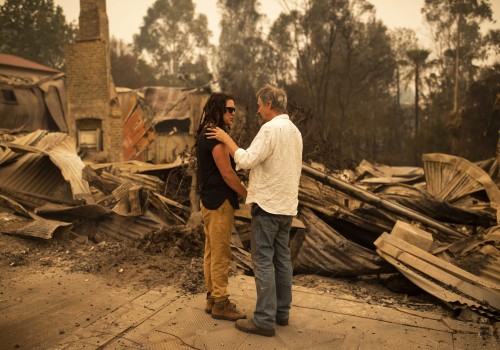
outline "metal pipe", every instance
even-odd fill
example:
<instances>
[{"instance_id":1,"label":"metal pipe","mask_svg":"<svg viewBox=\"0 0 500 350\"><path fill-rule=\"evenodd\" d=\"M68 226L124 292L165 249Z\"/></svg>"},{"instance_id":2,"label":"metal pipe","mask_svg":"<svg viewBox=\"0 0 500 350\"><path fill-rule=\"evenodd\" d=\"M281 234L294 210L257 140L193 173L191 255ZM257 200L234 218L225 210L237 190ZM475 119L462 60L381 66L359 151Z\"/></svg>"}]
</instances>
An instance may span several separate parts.
<instances>
[{"instance_id":1,"label":"metal pipe","mask_svg":"<svg viewBox=\"0 0 500 350\"><path fill-rule=\"evenodd\" d=\"M441 223L429 217L404 206L380 197L371 192L360 188L347 182L328 175L318 170L303 164L302 169L307 175L322 183L330 186L353 197L354 198L372 205L378 208L382 208L394 213L399 214L407 218L415 220L420 222L443 233L450 235L457 238L466 238L468 236Z\"/></svg>"}]
</instances>

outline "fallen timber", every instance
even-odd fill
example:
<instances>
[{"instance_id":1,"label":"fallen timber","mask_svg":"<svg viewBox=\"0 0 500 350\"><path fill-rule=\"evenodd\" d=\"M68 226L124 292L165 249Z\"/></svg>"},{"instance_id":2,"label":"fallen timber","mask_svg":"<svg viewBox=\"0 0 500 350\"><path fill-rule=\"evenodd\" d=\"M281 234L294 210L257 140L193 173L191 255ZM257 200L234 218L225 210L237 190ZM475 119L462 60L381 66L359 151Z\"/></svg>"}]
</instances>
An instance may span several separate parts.
<instances>
[{"instance_id":1,"label":"fallen timber","mask_svg":"<svg viewBox=\"0 0 500 350\"><path fill-rule=\"evenodd\" d=\"M464 238L468 237L467 235L451 228L427 216L417 212L404 206L382 198L366 190L360 188L345 181L328 175L307 165L303 164L302 167L303 172L309 176L322 183L330 186L351 196L356 199L367 203L376 207L384 209L393 213L398 214L410 219L418 221L445 234L458 238Z\"/></svg>"}]
</instances>

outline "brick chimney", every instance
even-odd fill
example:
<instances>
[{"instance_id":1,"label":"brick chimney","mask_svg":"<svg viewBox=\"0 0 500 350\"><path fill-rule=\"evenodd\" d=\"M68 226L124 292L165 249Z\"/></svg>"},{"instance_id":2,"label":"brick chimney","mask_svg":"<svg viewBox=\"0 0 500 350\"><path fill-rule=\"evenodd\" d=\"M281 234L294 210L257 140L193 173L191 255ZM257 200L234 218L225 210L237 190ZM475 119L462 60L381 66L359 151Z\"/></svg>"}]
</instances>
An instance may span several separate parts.
<instances>
[{"instance_id":1,"label":"brick chimney","mask_svg":"<svg viewBox=\"0 0 500 350\"><path fill-rule=\"evenodd\" d=\"M91 39L95 39L99 38L108 41L109 39L109 28L106 10L106 4L105 0L84 1L80 0L79 30L78 35L80 40Z\"/></svg>"},{"instance_id":2,"label":"brick chimney","mask_svg":"<svg viewBox=\"0 0 500 350\"><path fill-rule=\"evenodd\" d=\"M80 0L79 30L76 42L68 45L65 49L66 70L68 97L68 127L70 135L76 138L79 149L86 151L84 158L99 162L115 162L123 160L122 142L122 132L123 126L115 88L111 75L109 41L109 30L105 0Z\"/></svg>"}]
</instances>

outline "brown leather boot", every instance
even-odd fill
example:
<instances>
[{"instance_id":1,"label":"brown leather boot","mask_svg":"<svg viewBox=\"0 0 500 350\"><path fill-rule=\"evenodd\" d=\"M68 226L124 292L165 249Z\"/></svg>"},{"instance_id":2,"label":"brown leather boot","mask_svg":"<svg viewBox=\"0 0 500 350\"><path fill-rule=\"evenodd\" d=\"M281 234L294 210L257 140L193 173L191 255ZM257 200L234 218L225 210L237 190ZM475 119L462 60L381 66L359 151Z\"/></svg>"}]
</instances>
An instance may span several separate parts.
<instances>
[{"instance_id":1,"label":"brown leather boot","mask_svg":"<svg viewBox=\"0 0 500 350\"><path fill-rule=\"evenodd\" d=\"M207 296L205 310L206 313L211 314L215 303L215 299L213 297Z\"/></svg>"},{"instance_id":2,"label":"brown leather boot","mask_svg":"<svg viewBox=\"0 0 500 350\"><path fill-rule=\"evenodd\" d=\"M225 320L234 321L246 318L245 314L237 309L235 304L231 303L228 298L224 301L220 302L215 302L211 314L213 319L221 319Z\"/></svg>"},{"instance_id":3,"label":"brown leather boot","mask_svg":"<svg viewBox=\"0 0 500 350\"><path fill-rule=\"evenodd\" d=\"M275 335L275 330L273 329L265 329L257 327L253 322L253 318L251 318L247 320L239 320L235 323L235 327L239 330L248 333L256 334L269 337Z\"/></svg>"}]
</instances>

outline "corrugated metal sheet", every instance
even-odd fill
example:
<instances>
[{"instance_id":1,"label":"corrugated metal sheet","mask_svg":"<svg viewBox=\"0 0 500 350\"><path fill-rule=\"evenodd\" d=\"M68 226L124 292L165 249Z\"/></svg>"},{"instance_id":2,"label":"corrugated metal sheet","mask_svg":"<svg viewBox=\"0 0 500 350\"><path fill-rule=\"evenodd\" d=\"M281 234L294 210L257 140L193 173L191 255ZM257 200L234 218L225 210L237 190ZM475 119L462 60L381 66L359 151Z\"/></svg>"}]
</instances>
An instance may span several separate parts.
<instances>
[{"instance_id":1,"label":"corrugated metal sheet","mask_svg":"<svg viewBox=\"0 0 500 350\"><path fill-rule=\"evenodd\" d=\"M110 237L121 241L130 240L141 240L153 233L159 231L164 226L159 218L147 211L144 215L135 217L120 216L114 213L101 219L97 223L96 232L103 237Z\"/></svg>"},{"instance_id":2,"label":"corrugated metal sheet","mask_svg":"<svg viewBox=\"0 0 500 350\"><path fill-rule=\"evenodd\" d=\"M294 271L301 273L327 274L337 276L347 276L379 273L391 270L381 257L374 252L355 243L345 238L321 220L308 208L304 208L300 210L300 217L306 227L305 235L299 251L294 261Z\"/></svg>"},{"instance_id":3,"label":"corrugated metal sheet","mask_svg":"<svg viewBox=\"0 0 500 350\"><path fill-rule=\"evenodd\" d=\"M61 92L65 92L66 90L64 86L56 86L52 85L47 87L46 91L44 91L44 99L48 110L54 122L57 126L59 131L64 132L68 132L68 129L66 121L66 116L65 107L67 104L66 100L64 96ZM60 85L63 85L63 81L59 81Z\"/></svg>"},{"instance_id":4,"label":"corrugated metal sheet","mask_svg":"<svg viewBox=\"0 0 500 350\"><path fill-rule=\"evenodd\" d=\"M152 124L147 117L143 116L143 112L137 105L138 101L136 96L133 96L130 101L130 107L124 119L123 140L123 145L124 159L128 160L131 159L137 159L140 155L156 137L156 133Z\"/></svg>"},{"instance_id":5,"label":"corrugated metal sheet","mask_svg":"<svg viewBox=\"0 0 500 350\"><path fill-rule=\"evenodd\" d=\"M160 87L146 87L142 90L144 94L144 99L147 105L151 110L152 121L154 125L166 120L181 120L190 118L191 114L189 106L188 96L191 92L191 91L178 88Z\"/></svg>"},{"instance_id":6,"label":"corrugated metal sheet","mask_svg":"<svg viewBox=\"0 0 500 350\"><path fill-rule=\"evenodd\" d=\"M116 204L113 208L112 211L122 216L137 216L145 214L146 207L148 200L148 196L147 191L142 191L143 187L132 183L124 183L113 191L113 195L116 200Z\"/></svg>"},{"instance_id":7,"label":"corrugated metal sheet","mask_svg":"<svg viewBox=\"0 0 500 350\"><path fill-rule=\"evenodd\" d=\"M157 177L143 174L135 174L121 173L119 176L123 179L127 179L132 181L134 183L139 184L145 188L162 194L165 188L165 184L162 180Z\"/></svg>"},{"instance_id":8,"label":"corrugated metal sheet","mask_svg":"<svg viewBox=\"0 0 500 350\"><path fill-rule=\"evenodd\" d=\"M337 212L339 206L345 209L355 209L360 207L361 202L342 192L325 185L302 173L300 180L299 195L299 200L314 203L323 208L326 212L331 211L331 213Z\"/></svg>"},{"instance_id":9,"label":"corrugated metal sheet","mask_svg":"<svg viewBox=\"0 0 500 350\"><path fill-rule=\"evenodd\" d=\"M16 103L11 103L0 100L0 114L3 118L0 118L0 128L7 130L14 130L18 129L30 132L39 129L49 130L50 116L45 104L43 91L37 87L23 86L15 87L12 90L16 100Z\"/></svg>"},{"instance_id":10,"label":"corrugated metal sheet","mask_svg":"<svg viewBox=\"0 0 500 350\"><path fill-rule=\"evenodd\" d=\"M377 164L373 164L366 160L362 160L355 171L360 175L356 180L365 183L412 183L424 180L424 172L422 168L418 167L405 167L389 166ZM371 176L369 178L365 178L366 174Z\"/></svg>"},{"instance_id":11,"label":"corrugated metal sheet","mask_svg":"<svg viewBox=\"0 0 500 350\"><path fill-rule=\"evenodd\" d=\"M37 130L31 133L21 136L17 137L9 142L15 145L30 146L35 144L48 133L44 130ZM0 146L5 145L2 147L0 147L0 165L7 162L12 160L22 155L20 153L12 151L9 147L8 143L4 142L0 142Z\"/></svg>"},{"instance_id":12,"label":"corrugated metal sheet","mask_svg":"<svg viewBox=\"0 0 500 350\"><path fill-rule=\"evenodd\" d=\"M72 201L72 196L71 189L69 185L62 176L61 172L48 157L38 154L26 154L15 163L9 166L0 168L0 187L26 194L32 193L36 195L48 198L56 198L65 201Z\"/></svg>"},{"instance_id":13,"label":"corrugated metal sheet","mask_svg":"<svg viewBox=\"0 0 500 350\"><path fill-rule=\"evenodd\" d=\"M500 191L495 183L487 173L476 165L462 158L445 154L434 153L430 154L424 154L422 157L424 164L425 176L427 184L427 191L439 201L445 201L452 202L465 196L478 191L485 190L490 200L491 205L497 212L497 222L500 223Z\"/></svg>"},{"instance_id":14,"label":"corrugated metal sheet","mask_svg":"<svg viewBox=\"0 0 500 350\"><path fill-rule=\"evenodd\" d=\"M496 248L491 245L485 245L478 250L478 254L482 256L484 259L479 258L475 261L480 262L484 262L478 266L478 270L477 275L493 283L498 286L500 286L500 251Z\"/></svg>"},{"instance_id":15,"label":"corrugated metal sheet","mask_svg":"<svg viewBox=\"0 0 500 350\"><path fill-rule=\"evenodd\" d=\"M391 234L385 233L375 242L377 253L399 270L404 275L419 287L447 303L460 307L464 305L500 318L500 285L489 280L477 276L453 264L443 260Z\"/></svg>"},{"instance_id":16,"label":"corrugated metal sheet","mask_svg":"<svg viewBox=\"0 0 500 350\"><path fill-rule=\"evenodd\" d=\"M438 200L443 201L452 201L481 190L486 190L491 201L500 204L500 192L495 184L486 172L474 164L462 158L444 154L432 153L434 154L424 154L422 157L424 164L426 183L427 181L427 191Z\"/></svg>"},{"instance_id":17,"label":"corrugated metal sheet","mask_svg":"<svg viewBox=\"0 0 500 350\"><path fill-rule=\"evenodd\" d=\"M43 205L36 208L35 213L41 215L59 216L66 217L79 217L92 220L97 219L103 216L111 213L111 211L104 206L91 204L78 206L72 206L64 205L53 203L47 203Z\"/></svg>"},{"instance_id":18,"label":"corrugated metal sheet","mask_svg":"<svg viewBox=\"0 0 500 350\"><path fill-rule=\"evenodd\" d=\"M65 231L71 228L72 224L63 222L44 219L35 215L31 214L32 218L21 217L21 216L0 212L0 232L3 233L50 239L56 231Z\"/></svg>"},{"instance_id":19,"label":"corrugated metal sheet","mask_svg":"<svg viewBox=\"0 0 500 350\"><path fill-rule=\"evenodd\" d=\"M187 151L189 153L194 145L195 139L193 136L186 133L175 133L170 135L163 134L159 134L151 144L147 151L147 155L145 160L154 162L155 163L172 163L184 153Z\"/></svg>"},{"instance_id":20,"label":"corrugated metal sheet","mask_svg":"<svg viewBox=\"0 0 500 350\"><path fill-rule=\"evenodd\" d=\"M75 200L83 199L90 201L92 197L89 186L87 181L83 180L82 175L82 171L85 165L77 154L76 150L75 141L66 134L62 133L50 133L37 144L37 147L46 150L49 154L50 158L60 169L64 178L71 186L73 197Z\"/></svg>"},{"instance_id":21,"label":"corrugated metal sheet","mask_svg":"<svg viewBox=\"0 0 500 350\"><path fill-rule=\"evenodd\" d=\"M483 234L475 235L468 239L460 241L446 247L453 257L453 262L458 266L469 272L481 277L489 281L500 289L500 250L496 248L500 246L500 226L489 227Z\"/></svg>"},{"instance_id":22,"label":"corrugated metal sheet","mask_svg":"<svg viewBox=\"0 0 500 350\"><path fill-rule=\"evenodd\" d=\"M27 153L22 156L14 163L0 168L0 186L5 188L23 193L32 193L49 198L55 198L69 201L73 199L77 200L84 199L88 201L93 201L88 183L82 177L82 171L85 165L81 160L76 153L74 142L68 135L61 133L48 133L31 149L39 153ZM28 151L29 147L26 146L23 148Z\"/></svg>"},{"instance_id":23,"label":"corrugated metal sheet","mask_svg":"<svg viewBox=\"0 0 500 350\"><path fill-rule=\"evenodd\" d=\"M203 106L208 98L208 94L200 93L196 90L185 90L177 88L161 87L145 87L139 90L129 91L120 91L119 96L120 103L127 105L122 107L124 127L123 136L124 158L127 160L134 159L157 163L172 162L182 152L193 145L194 141L193 136L198 126ZM181 120L186 121L186 129L173 132L174 126L168 122Z\"/></svg>"},{"instance_id":24,"label":"corrugated metal sheet","mask_svg":"<svg viewBox=\"0 0 500 350\"><path fill-rule=\"evenodd\" d=\"M22 129L24 131L33 131L39 129L67 132L68 128L66 120L67 112L67 99L64 73L60 71L16 56L0 54L0 83L3 89L9 89L16 102L0 101L0 128L8 130Z\"/></svg>"}]
</instances>

